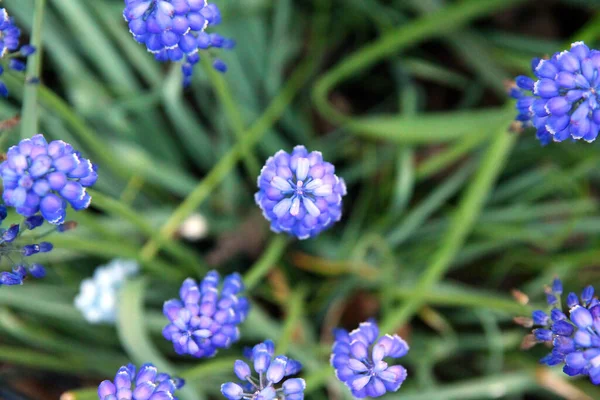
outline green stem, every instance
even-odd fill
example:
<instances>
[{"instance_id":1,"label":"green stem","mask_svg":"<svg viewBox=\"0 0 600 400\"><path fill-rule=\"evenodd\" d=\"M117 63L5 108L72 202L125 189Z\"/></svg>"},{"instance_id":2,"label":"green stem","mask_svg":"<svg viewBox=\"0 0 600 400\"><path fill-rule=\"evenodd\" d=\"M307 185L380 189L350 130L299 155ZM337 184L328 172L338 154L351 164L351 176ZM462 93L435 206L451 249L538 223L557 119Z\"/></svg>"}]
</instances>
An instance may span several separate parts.
<instances>
[{"instance_id":1,"label":"green stem","mask_svg":"<svg viewBox=\"0 0 600 400\"><path fill-rule=\"evenodd\" d=\"M462 198L449 230L444 237L443 245L434 254L431 262L415 286L415 296L406 300L401 307L386 318L382 324L382 332L391 332L409 320L414 314L425 302L425 295L430 292L434 286L442 277L451 265L454 258L460 250L475 224L495 181L501 172L505 162L515 141L516 136L507 132L504 126L498 132L482 158L481 166Z\"/></svg>"},{"instance_id":2,"label":"green stem","mask_svg":"<svg viewBox=\"0 0 600 400\"><path fill-rule=\"evenodd\" d=\"M344 80L373 65L380 60L392 55L413 44L433 37L443 35L456 29L475 18L488 14L500 9L525 1L525 0L466 0L454 4L436 12L420 18L411 23L402 26L389 32L380 39L352 54L319 79L313 90L313 100L317 109L323 117L333 122L340 124L348 123L351 130L353 120L338 111L328 100L329 94L333 88Z\"/></svg>"},{"instance_id":3,"label":"green stem","mask_svg":"<svg viewBox=\"0 0 600 400\"><path fill-rule=\"evenodd\" d=\"M277 346L275 354L286 354L291 343L292 343L294 334L299 325L300 320L301 320L305 304L304 301L306 293L306 287L300 287L292 293L286 305L286 309L287 315L284 323L282 332L277 342Z\"/></svg>"},{"instance_id":4,"label":"green stem","mask_svg":"<svg viewBox=\"0 0 600 400\"><path fill-rule=\"evenodd\" d=\"M261 257L247 272L243 279L247 292L250 292L268 273L282 255L289 240L286 236L278 235L273 238L268 247Z\"/></svg>"},{"instance_id":5,"label":"green stem","mask_svg":"<svg viewBox=\"0 0 600 400\"><path fill-rule=\"evenodd\" d=\"M26 81L28 82L32 79L41 77L43 48L42 50L42 30L44 13L46 0L36 0L30 43L36 48L36 52L28 58L26 74ZM39 84L35 83L27 83L24 88L23 95L21 130L21 138L28 138L39 132L38 109L38 90Z\"/></svg>"},{"instance_id":6,"label":"green stem","mask_svg":"<svg viewBox=\"0 0 600 400\"><path fill-rule=\"evenodd\" d=\"M94 206L110 214L121 217L135 225L143 234L151 237L154 233L156 229L152 225L148 223L146 218L139 214L122 202L108 197L97 191L88 189L89 194L92 196ZM164 247L167 252L174 257L181 263L190 267L189 270L195 272L199 266L204 266L204 262L191 250L168 237L164 243Z\"/></svg>"}]
</instances>

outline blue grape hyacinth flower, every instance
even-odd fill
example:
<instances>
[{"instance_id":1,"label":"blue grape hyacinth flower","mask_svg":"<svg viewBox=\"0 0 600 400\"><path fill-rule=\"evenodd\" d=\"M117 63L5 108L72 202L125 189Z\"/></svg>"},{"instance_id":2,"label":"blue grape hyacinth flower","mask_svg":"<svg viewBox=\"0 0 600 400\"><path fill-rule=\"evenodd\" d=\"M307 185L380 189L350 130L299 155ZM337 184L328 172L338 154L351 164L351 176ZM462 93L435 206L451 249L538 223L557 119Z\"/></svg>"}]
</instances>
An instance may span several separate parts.
<instances>
[{"instance_id":1,"label":"blue grape hyacinth flower","mask_svg":"<svg viewBox=\"0 0 600 400\"><path fill-rule=\"evenodd\" d=\"M96 268L92 278L84 279L81 283L79 292L74 301L76 307L88 322L93 324L102 323L113 323L116 319L118 308L118 299L119 291L127 279L129 277L137 273L139 268L137 262L133 260L114 259L109 264Z\"/></svg>"},{"instance_id":2,"label":"blue grape hyacinth flower","mask_svg":"<svg viewBox=\"0 0 600 400\"><path fill-rule=\"evenodd\" d=\"M236 273L226 276L219 291L220 277L216 271L210 271L198 285L195 280L189 278L184 281L180 289L180 299L169 300L164 303L163 312L170 322L163 330L163 336L173 343L175 351L179 354L188 354L198 358L213 357L219 349L228 347L239 339L240 335L238 325L246 319L250 306L247 298L240 295L244 288L241 276Z\"/></svg>"},{"instance_id":3,"label":"blue grape hyacinth flower","mask_svg":"<svg viewBox=\"0 0 600 400\"><path fill-rule=\"evenodd\" d=\"M235 45L234 41L215 33L205 33L206 29L221 22L221 16L218 7L214 4L208 4L206 0L125 0L125 7L123 15L135 40L145 45L149 52L153 53L158 61L183 61L182 68L185 87L191 82L193 67L200 59L200 51L215 48L231 49ZM214 68L221 72L226 72L226 64L217 58L213 63Z\"/></svg>"},{"instance_id":4,"label":"blue grape hyacinth flower","mask_svg":"<svg viewBox=\"0 0 600 400\"><path fill-rule=\"evenodd\" d=\"M391 335L387 334L379 338L379 328L374 321L360 323L359 328L349 333L342 329L335 330L335 340L330 361L335 370L336 375L351 391L354 397L358 398L373 397L379 397L388 392L394 392L398 390L408 375L406 369L400 365L390 365L383 359L390 358L401 358L408 353L409 347L405 341L397 335Z\"/></svg>"},{"instance_id":5,"label":"blue grape hyacinth flower","mask_svg":"<svg viewBox=\"0 0 600 400\"><path fill-rule=\"evenodd\" d=\"M38 134L29 139L23 139L16 145L9 148L5 161L0 164L0 175L4 184L3 199L6 205L14 207L18 213L26 217L31 217L39 212L49 223L58 225L64 222L66 214L67 202L76 210L82 210L89 206L91 198L85 189L94 185L98 177L95 165L85 158L70 145L60 140L56 140L48 143L42 134Z\"/></svg>"},{"instance_id":6,"label":"blue grape hyacinth flower","mask_svg":"<svg viewBox=\"0 0 600 400\"><path fill-rule=\"evenodd\" d=\"M159 373L156 367L149 363L141 366L136 375L136 367L131 364L121 367L118 371L113 381L106 380L101 383L98 388L98 394L99 400L176 400L174 393L184 385L184 381L178 378L173 378L169 375L165 373Z\"/></svg>"},{"instance_id":7,"label":"blue grape hyacinth flower","mask_svg":"<svg viewBox=\"0 0 600 400\"><path fill-rule=\"evenodd\" d=\"M566 299L568 314L563 312L561 298L563 290L562 283L559 279L555 279L551 288L547 288L546 294L549 311L537 310L532 313L532 322L535 327L532 334L537 342L544 342L553 346L550 353L539 361L549 366L564 364L563 370L566 375L573 376L581 375L589 377L592 383L596 385L600 384L600 303L594 296L594 289L591 285L584 289L579 297L574 293L569 293Z\"/></svg>"},{"instance_id":8,"label":"blue grape hyacinth flower","mask_svg":"<svg viewBox=\"0 0 600 400\"><path fill-rule=\"evenodd\" d=\"M558 52L548 59L534 59L531 64L535 79L525 76L516 77L517 88L511 89L511 96L517 99L518 121L522 121L525 126L532 126L536 128L538 138L543 145L553 141L560 142L569 138L591 142L597 138L600 127L600 50L590 50L583 42L574 42L569 50Z\"/></svg>"},{"instance_id":9,"label":"blue grape hyacinth flower","mask_svg":"<svg viewBox=\"0 0 600 400\"><path fill-rule=\"evenodd\" d=\"M274 356L274 345L272 341L268 340L255 346L246 354L258 376L258 378L252 376L252 371L248 363L238 359L234 364L234 373L241 380L241 384L230 382L224 383L221 387L221 392L228 400L254 399L261 400L303 400L306 385L304 380L300 378L288 378L299 373L302 368L301 363L283 355ZM281 386L277 389L275 385Z\"/></svg>"},{"instance_id":10,"label":"blue grape hyacinth flower","mask_svg":"<svg viewBox=\"0 0 600 400\"><path fill-rule=\"evenodd\" d=\"M19 47L21 33L20 29L16 26L12 17L10 17L6 9L0 7L0 65L0 77L3 73L5 67L18 71L24 71L26 67L25 62L17 58L25 58L34 53L36 49L30 45L26 45ZM0 95L4 97L8 97L8 89L4 83L0 80Z\"/></svg>"},{"instance_id":11,"label":"blue grape hyacinth flower","mask_svg":"<svg viewBox=\"0 0 600 400\"><path fill-rule=\"evenodd\" d=\"M346 195L346 186L344 180L335 174L335 168L331 163L324 161L321 153L317 151L308 152L304 146L296 146L291 154L281 150L268 159L259 176L257 182L259 190L255 195L255 200L263 212L266 219L270 221L271 229L275 232L285 232L300 239L306 239L315 236L341 219L342 211L342 197Z\"/></svg>"},{"instance_id":12,"label":"blue grape hyacinth flower","mask_svg":"<svg viewBox=\"0 0 600 400\"><path fill-rule=\"evenodd\" d=\"M39 253L47 253L53 250L52 243L45 241L37 242L36 237L32 240L27 233L43 225L44 221L43 217L39 215L34 215L23 220L22 224L14 224L7 228L0 228L0 258L7 259L12 267L12 271L4 271L0 272L0 286L5 286L22 285L27 276L39 279L45 277L46 273L45 267L38 263L29 263L24 259ZM0 205L0 224L7 216L7 210L5 206ZM44 236L45 234L37 236ZM35 241L38 243L31 243Z\"/></svg>"}]
</instances>

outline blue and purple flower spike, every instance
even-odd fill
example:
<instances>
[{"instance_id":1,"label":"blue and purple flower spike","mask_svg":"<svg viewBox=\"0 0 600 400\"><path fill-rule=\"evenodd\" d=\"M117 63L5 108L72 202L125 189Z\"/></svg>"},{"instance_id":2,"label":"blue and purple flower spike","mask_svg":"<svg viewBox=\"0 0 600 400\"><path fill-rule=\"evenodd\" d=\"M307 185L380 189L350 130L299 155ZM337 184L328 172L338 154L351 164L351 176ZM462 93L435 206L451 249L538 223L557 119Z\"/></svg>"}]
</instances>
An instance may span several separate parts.
<instances>
[{"instance_id":1,"label":"blue and purple flower spike","mask_svg":"<svg viewBox=\"0 0 600 400\"><path fill-rule=\"evenodd\" d=\"M532 126L536 128L538 140L544 145L552 141L560 142L569 138L591 142L597 138L600 127L600 50L590 50L583 42L576 42L571 45L571 49L556 53L549 59L541 60L536 58L532 62L532 69L536 79L523 76L516 77L517 88L511 89L511 96L517 99L517 109L519 113L516 119L523 122L525 126Z\"/></svg>"},{"instance_id":2,"label":"blue and purple flower spike","mask_svg":"<svg viewBox=\"0 0 600 400\"><path fill-rule=\"evenodd\" d=\"M271 229L275 232L285 232L300 239L306 239L315 236L341 219L342 211L342 197L346 195L346 188L344 180L335 175L335 168L331 163L324 161L321 153L317 151L308 152L304 146L296 146L290 154L282 150L268 159L259 176L257 182L259 190L255 195L256 202L262 210L266 219L270 221Z\"/></svg>"},{"instance_id":3,"label":"blue and purple flower spike","mask_svg":"<svg viewBox=\"0 0 600 400\"><path fill-rule=\"evenodd\" d=\"M15 24L13 18L8 15L6 9L0 7L0 60L2 60L2 64L0 67L0 76L2 75L6 66L16 71L24 71L26 67L25 62L17 58L25 58L34 53L36 49L30 45L19 46L21 31ZM8 97L8 89L4 83L0 80L0 95L4 97ZM7 63L3 62L8 59Z\"/></svg>"},{"instance_id":4,"label":"blue and purple flower spike","mask_svg":"<svg viewBox=\"0 0 600 400\"><path fill-rule=\"evenodd\" d=\"M182 67L185 87L190 83L193 71L193 66L199 62L200 58L199 51L211 48L232 49L236 43L215 33L209 34L205 32L208 27L219 24L221 20L220 12L215 4L208 4L206 0L125 0L125 8L123 14L136 41L145 44L149 52L153 53L158 61L184 61ZM221 72L225 72L227 68L223 61L216 59L213 63L214 68Z\"/></svg>"},{"instance_id":5,"label":"blue and purple flower spike","mask_svg":"<svg viewBox=\"0 0 600 400\"><path fill-rule=\"evenodd\" d=\"M6 156L6 160L0 164L0 175L4 184L3 199L6 205L14 207L18 213L26 217L31 217L39 212L49 223L58 225L64 222L66 214L67 202L76 210L82 210L89 206L91 198L85 189L94 185L98 177L96 170L96 166L65 142L58 140L48 143L42 134L38 134L29 139L22 139L18 145L10 147Z\"/></svg>"},{"instance_id":6,"label":"blue and purple flower spike","mask_svg":"<svg viewBox=\"0 0 600 400\"><path fill-rule=\"evenodd\" d=\"M551 288L547 288L546 293L549 311L535 310L532 315L533 325L537 327L532 331L536 341L551 344L553 348L550 354L541 359L540 362L549 366L564 364L563 371L570 376L584 375L589 377L592 383L596 385L600 384L600 305L598 299L594 297L594 289L591 285L584 289L579 297L574 293L569 293L566 300L568 310L568 317L562 310L561 296L563 290L562 283L559 279L555 279Z\"/></svg>"},{"instance_id":7,"label":"blue and purple flower spike","mask_svg":"<svg viewBox=\"0 0 600 400\"><path fill-rule=\"evenodd\" d=\"M156 367L151 364L144 364L136 375L136 367L131 364L120 368L115 377L114 381L106 380L101 383L98 388L98 394L99 400L176 400L175 391L184 385L184 381L177 378L173 378L165 373L159 373Z\"/></svg>"},{"instance_id":8,"label":"blue and purple flower spike","mask_svg":"<svg viewBox=\"0 0 600 400\"><path fill-rule=\"evenodd\" d=\"M174 344L175 351L179 354L187 354L200 358L214 356L219 348L227 348L239 339L240 335L238 325L246 319L250 306L247 298L239 295L244 286L240 275L236 273L226 276L223 280L222 286L219 291L220 277L216 271L210 271L199 285L191 278L186 279L181 286L180 293L181 300L177 299L168 300L164 303L163 312L170 322L163 330L163 336Z\"/></svg>"},{"instance_id":9,"label":"blue and purple flower spike","mask_svg":"<svg viewBox=\"0 0 600 400\"><path fill-rule=\"evenodd\" d=\"M379 338L379 328L373 320L359 324L359 328L349 333L342 329L338 329L334 332L335 340L330 361L335 370L336 375L351 391L354 397L358 398L373 397L379 397L388 392L396 392L408 375L406 369L400 365L388 365L384 358L401 358L408 353L409 348L406 342L397 335L391 335L387 334Z\"/></svg>"},{"instance_id":10,"label":"blue and purple flower spike","mask_svg":"<svg viewBox=\"0 0 600 400\"><path fill-rule=\"evenodd\" d=\"M243 383L239 384L232 382L224 383L221 387L222 394L229 400L254 399L261 400L304 400L305 381L300 378L287 378L300 372L302 368L301 363L283 355L274 356L274 345L272 341L268 340L253 347L247 355L253 365L254 370L259 374L258 378L252 376L252 371L248 363L238 359L234 365L234 371L236 375ZM274 387L281 384L279 389Z\"/></svg>"}]
</instances>

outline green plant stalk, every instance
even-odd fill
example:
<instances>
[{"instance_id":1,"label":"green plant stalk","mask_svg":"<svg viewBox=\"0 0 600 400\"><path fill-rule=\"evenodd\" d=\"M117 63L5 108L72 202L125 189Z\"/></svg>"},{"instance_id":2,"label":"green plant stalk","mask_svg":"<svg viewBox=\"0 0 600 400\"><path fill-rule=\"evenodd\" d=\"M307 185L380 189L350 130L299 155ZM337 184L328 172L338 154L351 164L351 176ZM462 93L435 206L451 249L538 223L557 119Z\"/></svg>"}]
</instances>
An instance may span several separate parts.
<instances>
[{"instance_id":1,"label":"green plant stalk","mask_svg":"<svg viewBox=\"0 0 600 400\"><path fill-rule=\"evenodd\" d=\"M216 71L212 66L209 57L202 57L201 60L205 72L210 75L210 81L223 108L237 140L240 141L245 134L244 120L228 85L222 74ZM241 155L249 176L253 178L259 173L260 167L259 163L255 156L246 148Z\"/></svg>"},{"instance_id":2,"label":"green plant stalk","mask_svg":"<svg viewBox=\"0 0 600 400\"><path fill-rule=\"evenodd\" d=\"M459 28L473 19L524 1L526 0L465 0L436 12L420 18L413 22L400 27L389 32L380 39L349 56L330 71L321 77L313 89L313 101L322 116L332 122L340 124L348 124L348 128L352 130L352 122L360 119L351 119L338 111L328 100L329 94L333 88L347 78L373 65L378 61L399 51L413 44L436 36L440 36Z\"/></svg>"},{"instance_id":3,"label":"green plant stalk","mask_svg":"<svg viewBox=\"0 0 600 400\"><path fill-rule=\"evenodd\" d=\"M286 310L287 314L281 335L277 341L277 345L275 354L286 354L288 350L290 343L292 343L294 334L301 320L305 305L306 287L300 287L292 293L286 305Z\"/></svg>"},{"instance_id":4,"label":"green plant stalk","mask_svg":"<svg viewBox=\"0 0 600 400\"><path fill-rule=\"evenodd\" d=\"M36 52L28 58L26 73L26 81L29 82L32 78L41 78L43 48L42 47L42 30L46 0L36 0L33 24L31 33L30 44L36 48ZM31 137L39 132L38 103L38 90L39 84L26 83L23 92L23 98L21 128L21 135L22 139Z\"/></svg>"},{"instance_id":5,"label":"green plant stalk","mask_svg":"<svg viewBox=\"0 0 600 400\"><path fill-rule=\"evenodd\" d=\"M103 194L96 191L88 189L88 193L92 196L94 206L108 213L121 217L135 225L144 235L151 236L155 233L155 228L147 222L146 218L139 214L122 202L108 197ZM169 238L164 243L164 248L168 253L174 257L180 262L190 267L189 270L193 272L197 272L199 266L205 267L204 261L192 251L180 243Z\"/></svg>"},{"instance_id":6,"label":"green plant stalk","mask_svg":"<svg viewBox=\"0 0 600 400\"><path fill-rule=\"evenodd\" d=\"M153 259L168 238L172 236L183 221L201 205L214 190L227 176L245 152L260 141L263 136L283 113L296 94L302 87L313 69L314 60L310 59L297 69L282 90L275 98L262 115L227 154L218 161L208 174L183 201L159 231L146 244L141 251L141 258L146 261Z\"/></svg>"},{"instance_id":7,"label":"green plant stalk","mask_svg":"<svg viewBox=\"0 0 600 400\"><path fill-rule=\"evenodd\" d=\"M268 273L274 266L276 262L280 259L289 241L289 239L285 236L280 234L274 237L267 248L262 255L248 271L243 279L244 284L247 292L250 292Z\"/></svg>"},{"instance_id":8,"label":"green plant stalk","mask_svg":"<svg viewBox=\"0 0 600 400\"><path fill-rule=\"evenodd\" d=\"M393 312L384 319L381 328L382 332L391 332L409 320L425 302L424 297L444 275L451 265L452 261L463 245L473 228L489 194L507 159L516 139L516 135L508 133L504 125L498 132L482 158L481 165L474 179L468 187L453 218L451 226L445 235L442 245L434 254L431 262L418 281L415 287L415 296L406 300L399 309Z\"/></svg>"}]
</instances>

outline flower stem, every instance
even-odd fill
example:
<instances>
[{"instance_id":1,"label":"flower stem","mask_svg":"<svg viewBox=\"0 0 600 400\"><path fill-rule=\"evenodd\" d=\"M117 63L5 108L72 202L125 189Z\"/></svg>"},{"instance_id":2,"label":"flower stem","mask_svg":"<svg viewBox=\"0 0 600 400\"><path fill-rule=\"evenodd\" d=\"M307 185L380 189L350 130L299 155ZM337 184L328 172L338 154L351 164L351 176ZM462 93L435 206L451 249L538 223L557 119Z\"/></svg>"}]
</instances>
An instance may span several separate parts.
<instances>
[{"instance_id":1,"label":"flower stem","mask_svg":"<svg viewBox=\"0 0 600 400\"><path fill-rule=\"evenodd\" d=\"M289 240L286 236L281 235L277 235L271 241L267 249L251 268L247 272L243 280L247 291L250 292L273 267L282 255Z\"/></svg>"},{"instance_id":2,"label":"flower stem","mask_svg":"<svg viewBox=\"0 0 600 400\"><path fill-rule=\"evenodd\" d=\"M23 93L23 98L21 128L21 138L28 138L38 133L39 128L38 113L38 83L29 83L29 81L36 78L39 79L41 75L42 63L42 29L46 0L36 0L36 4L33 18L34 18L32 27L30 44L36 48L36 52L28 58L26 74L26 82Z\"/></svg>"},{"instance_id":3,"label":"flower stem","mask_svg":"<svg viewBox=\"0 0 600 400\"><path fill-rule=\"evenodd\" d=\"M425 296L442 277L451 265L452 261L463 245L472 230L483 207L493 184L501 172L505 162L515 141L516 136L507 132L506 126L502 126L489 146L485 154L483 154L480 168L464 194L449 230L445 236L442 245L434 254L431 262L415 286L414 296L406 300L399 309L387 316L380 327L383 332L391 332L409 320L414 314L425 302Z\"/></svg>"}]
</instances>

